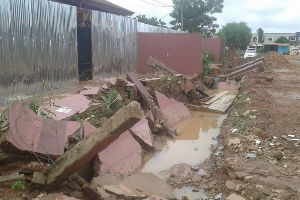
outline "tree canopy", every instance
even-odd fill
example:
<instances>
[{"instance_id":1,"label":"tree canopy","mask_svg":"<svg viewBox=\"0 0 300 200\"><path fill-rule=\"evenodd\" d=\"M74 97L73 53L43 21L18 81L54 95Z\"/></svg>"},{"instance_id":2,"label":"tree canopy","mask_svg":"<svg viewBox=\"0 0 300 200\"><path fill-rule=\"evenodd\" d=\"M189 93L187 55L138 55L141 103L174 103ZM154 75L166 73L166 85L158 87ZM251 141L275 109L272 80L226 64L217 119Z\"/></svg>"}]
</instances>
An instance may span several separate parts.
<instances>
[{"instance_id":1,"label":"tree canopy","mask_svg":"<svg viewBox=\"0 0 300 200\"><path fill-rule=\"evenodd\" d=\"M264 41L264 33L263 29L259 28L257 31L258 38L258 42L261 43L265 42Z\"/></svg>"},{"instance_id":2,"label":"tree canopy","mask_svg":"<svg viewBox=\"0 0 300 200\"><path fill-rule=\"evenodd\" d=\"M238 48L245 49L249 44L251 40L252 34L251 35L251 30L245 22L241 22L237 23L235 22L231 22L233 23L228 23L220 30L219 35L225 42L225 43L229 48L229 58L231 62L234 60L235 56L235 49Z\"/></svg>"},{"instance_id":3,"label":"tree canopy","mask_svg":"<svg viewBox=\"0 0 300 200\"><path fill-rule=\"evenodd\" d=\"M232 46L236 48L244 48L248 46L251 40L252 34L251 35L251 30L245 22L241 22L237 23L235 22L231 22L233 23L228 23L221 29L219 34L220 36L225 42L228 47Z\"/></svg>"},{"instance_id":4,"label":"tree canopy","mask_svg":"<svg viewBox=\"0 0 300 200\"><path fill-rule=\"evenodd\" d=\"M144 15L137 15L136 18L138 19L138 23L139 22L151 25L165 27L163 28L167 28L166 25L166 23L160 19L159 20L155 17L148 18Z\"/></svg>"},{"instance_id":5,"label":"tree canopy","mask_svg":"<svg viewBox=\"0 0 300 200\"><path fill-rule=\"evenodd\" d=\"M275 43L289 43L289 39L284 36L280 36L276 41L275 39Z\"/></svg>"},{"instance_id":6,"label":"tree canopy","mask_svg":"<svg viewBox=\"0 0 300 200\"><path fill-rule=\"evenodd\" d=\"M190 32L197 32L201 33L205 37L209 37L216 33L216 29L220 26L214 23L217 19L211 15L215 13L221 13L224 5L223 4L224 0L173 0L174 5L173 10L170 15L174 20L169 23L174 26L171 28L178 30L182 30L181 17L181 9L182 7L183 19L183 30Z\"/></svg>"}]
</instances>

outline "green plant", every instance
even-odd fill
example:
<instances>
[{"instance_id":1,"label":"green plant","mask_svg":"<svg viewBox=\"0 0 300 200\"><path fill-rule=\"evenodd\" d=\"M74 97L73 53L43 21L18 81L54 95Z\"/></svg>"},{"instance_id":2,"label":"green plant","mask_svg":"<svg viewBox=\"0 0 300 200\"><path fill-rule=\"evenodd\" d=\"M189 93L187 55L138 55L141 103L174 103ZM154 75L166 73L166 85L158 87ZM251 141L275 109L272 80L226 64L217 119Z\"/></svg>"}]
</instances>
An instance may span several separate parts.
<instances>
[{"instance_id":1,"label":"green plant","mask_svg":"<svg viewBox=\"0 0 300 200\"><path fill-rule=\"evenodd\" d=\"M54 116L55 116L57 115L50 110L46 108L41 107L37 104L35 99L33 98L32 98L29 104L29 108L34 112L35 112L37 115L40 109L40 114L39 112L40 116L41 116L45 118L50 118L51 120L51 115Z\"/></svg>"},{"instance_id":2,"label":"green plant","mask_svg":"<svg viewBox=\"0 0 300 200\"><path fill-rule=\"evenodd\" d=\"M107 111L108 109L109 111L112 106L117 100L118 93L117 91L113 89L114 90L110 90L108 94L106 95L108 96L101 96L101 98L106 107Z\"/></svg>"},{"instance_id":3,"label":"green plant","mask_svg":"<svg viewBox=\"0 0 300 200\"><path fill-rule=\"evenodd\" d=\"M29 104L29 107L33 112L38 113L39 106L37 105L35 99L32 98Z\"/></svg>"},{"instance_id":4,"label":"green plant","mask_svg":"<svg viewBox=\"0 0 300 200\"><path fill-rule=\"evenodd\" d=\"M173 75L174 74L168 73L165 74L161 77L163 81L169 81L170 80L172 82L176 82L180 79L178 77Z\"/></svg>"},{"instance_id":5,"label":"green plant","mask_svg":"<svg viewBox=\"0 0 300 200\"><path fill-rule=\"evenodd\" d=\"M77 115L73 115L72 118L74 121L81 121L81 120L80 116L76 114Z\"/></svg>"},{"instance_id":6,"label":"green plant","mask_svg":"<svg viewBox=\"0 0 300 200\"><path fill-rule=\"evenodd\" d=\"M22 190L20 189L24 190L25 188L25 186L24 181L15 181L12 185L12 189L17 190Z\"/></svg>"},{"instance_id":7,"label":"green plant","mask_svg":"<svg viewBox=\"0 0 300 200\"><path fill-rule=\"evenodd\" d=\"M247 133L251 128L250 123L249 125L249 121L250 117L247 115L240 115L236 117L233 120L233 127L236 127L241 132Z\"/></svg>"},{"instance_id":8,"label":"green plant","mask_svg":"<svg viewBox=\"0 0 300 200\"><path fill-rule=\"evenodd\" d=\"M206 52L203 52L202 57L203 63L202 72L204 76L206 76L212 73L212 71L210 67L210 64L215 60L213 55Z\"/></svg>"}]
</instances>

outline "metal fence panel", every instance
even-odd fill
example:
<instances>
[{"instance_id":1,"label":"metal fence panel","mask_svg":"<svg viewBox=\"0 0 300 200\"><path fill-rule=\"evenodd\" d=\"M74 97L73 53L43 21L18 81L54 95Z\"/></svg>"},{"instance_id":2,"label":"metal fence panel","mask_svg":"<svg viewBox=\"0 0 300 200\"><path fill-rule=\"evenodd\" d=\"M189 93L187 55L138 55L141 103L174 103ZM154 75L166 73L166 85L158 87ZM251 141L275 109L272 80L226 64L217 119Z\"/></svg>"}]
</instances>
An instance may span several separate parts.
<instances>
[{"instance_id":1,"label":"metal fence panel","mask_svg":"<svg viewBox=\"0 0 300 200\"><path fill-rule=\"evenodd\" d=\"M14 95L34 92L39 89L37 85L41 84L43 85L47 84L51 87L60 87L68 81L77 79L78 74L77 63L77 8L72 6L66 5L44 0L1 0L0 7L0 94L1 92L0 100L6 99L8 95L14 94Z\"/></svg>"},{"instance_id":2,"label":"metal fence panel","mask_svg":"<svg viewBox=\"0 0 300 200\"><path fill-rule=\"evenodd\" d=\"M97 11L92 11L92 59L94 74L94 79L96 80L100 78L114 76L118 74L125 74L129 72L136 71L137 49L137 33L136 20L129 18L101 12Z\"/></svg>"}]
</instances>

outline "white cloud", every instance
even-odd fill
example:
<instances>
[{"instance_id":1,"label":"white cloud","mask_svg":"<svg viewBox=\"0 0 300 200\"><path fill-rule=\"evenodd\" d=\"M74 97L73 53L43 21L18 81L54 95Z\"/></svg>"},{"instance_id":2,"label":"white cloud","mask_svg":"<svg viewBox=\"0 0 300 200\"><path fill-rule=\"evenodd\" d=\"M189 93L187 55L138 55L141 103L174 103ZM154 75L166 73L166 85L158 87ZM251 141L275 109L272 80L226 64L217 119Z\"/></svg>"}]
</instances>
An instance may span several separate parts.
<instances>
[{"instance_id":1,"label":"white cloud","mask_svg":"<svg viewBox=\"0 0 300 200\"><path fill-rule=\"evenodd\" d=\"M300 6L300 0L224 0L224 6L222 14L216 14L217 19L217 23L221 27L228 23L233 21L238 22L242 21L246 22L254 33L258 28L262 28L266 32L295 32L300 31L300 14L299 10ZM135 12L135 15L144 14L148 17L157 17L158 19L163 18L164 22L168 22L173 19L168 16L172 10L172 7L164 7L154 6L146 3L141 0L132 0L128 1L122 0L109 0L109 1L132 11ZM154 2L157 1L168 5L172 5L172 0L143 0L150 3L159 4Z\"/></svg>"}]
</instances>

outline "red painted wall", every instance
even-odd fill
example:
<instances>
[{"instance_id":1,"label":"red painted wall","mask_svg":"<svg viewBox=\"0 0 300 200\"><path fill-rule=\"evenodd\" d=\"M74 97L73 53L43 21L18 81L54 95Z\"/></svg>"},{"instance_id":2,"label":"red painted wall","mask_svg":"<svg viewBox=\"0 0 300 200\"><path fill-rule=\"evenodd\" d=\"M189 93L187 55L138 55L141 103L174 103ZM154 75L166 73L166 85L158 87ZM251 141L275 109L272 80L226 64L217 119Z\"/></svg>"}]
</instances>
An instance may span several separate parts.
<instances>
[{"instance_id":1,"label":"red painted wall","mask_svg":"<svg viewBox=\"0 0 300 200\"><path fill-rule=\"evenodd\" d=\"M152 70L146 63L147 59L151 56L155 58L169 67L173 69L177 72L183 74L202 74L202 38L201 34L179 33L138 33L138 56L137 71L140 73L146 73Z\"/></svg>"},{"instance_id":2,"label":"red painted wall","mask_svg":"<svg viewBox=\"0 0 300 200\"><path fill-rule=\"evenodd\" d=\"M224 59L225 44L223 40L218 38L204 38L203 41L203 51L214 55L217 62L223 63Z\"/></svg>"}]
</instances>

